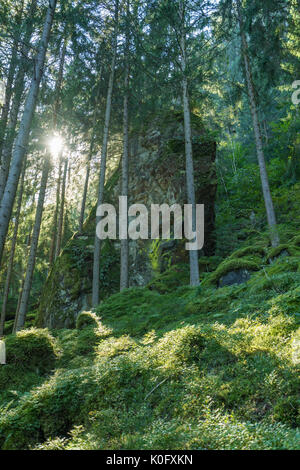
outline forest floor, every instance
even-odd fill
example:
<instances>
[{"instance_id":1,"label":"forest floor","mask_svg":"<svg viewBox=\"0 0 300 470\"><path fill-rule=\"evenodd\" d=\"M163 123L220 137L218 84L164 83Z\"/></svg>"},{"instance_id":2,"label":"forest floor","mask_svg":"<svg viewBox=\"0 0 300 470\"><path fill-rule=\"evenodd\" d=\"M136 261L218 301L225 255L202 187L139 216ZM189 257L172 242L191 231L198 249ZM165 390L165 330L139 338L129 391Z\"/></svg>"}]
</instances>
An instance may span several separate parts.
<instances>
[{"instance_id":1,"label":"forest floor","mask_svg":"<svg viewBox=\"0 0 300 470\"><path fill-rule=\"evenodd\" d=\"M86 312L78 317L76 329L51 331L32 328L6 337L8 365L0 367L0 446L4 449L300 449L299 419L300 301L299 239L296 237L275 252L259 245L236 251L211 272L203 273L201 287L176 286L176 276L187 266L177 266L159 277L146 288L133 288L112 296L100 305L96 313ZM218 288L219 278L231 269L249 269L251 276L247 283ZM215 260L207 258L208 265Z\"/></svg>"}]
</instances>

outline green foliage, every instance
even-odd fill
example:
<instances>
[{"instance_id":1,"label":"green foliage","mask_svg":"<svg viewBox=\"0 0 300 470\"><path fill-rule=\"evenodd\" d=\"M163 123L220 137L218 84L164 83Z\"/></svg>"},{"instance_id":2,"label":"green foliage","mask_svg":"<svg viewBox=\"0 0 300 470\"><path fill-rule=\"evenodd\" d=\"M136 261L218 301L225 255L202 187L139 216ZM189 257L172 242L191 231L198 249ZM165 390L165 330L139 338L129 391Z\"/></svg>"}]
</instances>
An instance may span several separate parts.
<instances>
[{"instance_id":1,"label":"green foliage","mask_svg":"<svg viewBox=\"0 0 300 470\"><path fill-rule=\"evenodd\" d=\"M166 293L171 292L177 289L178 287L186 285L189 283L189 266L185 264L180 264L182 265L177 265L173 266L162 274L156 277L148 283L148 287L150 290L154 290L160 293Z\"/></svg>"},{"instance_id":2,"label":"green foliage","mask_svg":"<svg viewBox=\"0 0 300 470\"><path fill-rule=\"evenodd\" d=\"M299 256L300 254L300 249L296 246L291 245L293 244L281 244L276 247L272 249L268 252L268 259L272 261L275 258L283 254L283 252L287 252L288 255L293 256Z\"/></svg>"},{"instance_id":3,"label":"green foliage","mask_svg":"<svg viewBox=\"0 0 300 470\"><path fill-rule=\"evenodd\" d=\"M121 293L113 295L104 302L97 308L97 312L105 322L106 325L119 335L127 334L130 330L131 337L140 336L153 329L160 328L169 324L177 317L183 315L183 310L187 301L182 297L177 297L172 293L162 295L155 291L148 290L147 288L130 288Z\"/></svg>"},{"instance_id":4,"label":"green foliage","mask_svg":"<svg viewBox=\"0 0 300 470\"><path fill-rule=\"evenodd\" d=\"M271 266L264 269L254 274L246 286L234 286L220 289L206 288L179 288L171 294L163 294L144 288L129 289L112 296L100 305L98 309L101 319L88 312L81 313L80 329L57 331L55 343L61 351L57 371L43 382L36 382L25 394L19 393L3 407L0 419L0 441L2 449L19 449L33 447L39 449L171 449L299 449L299 432L295 429L299 424L299 359L294 349L299 333L299 317L294 313L300 305L296 292L299 281L297 273L268 274ZM290 298L294 298L295 308L290 309Z\"/></svg>"},{"instance_id":5,"label":"green foliage","mask_svg":"<svg viewBox=\"0 0 300 470\"><path fill-rule=\"evenodd\" d=\"M5 338L7 362L6 366L1 366L0 371L0 401L2 404L14 399L23 393L27 392L42 381L44 376L49 374L55 367L60 356L60 350L58 344L48 330L29 329L18 332L16 335L10 335Z\"/></svg>"},{"instance_id":6,"label":"green foliage","mask_svg":"<svg viewBox=\"0 0 300 470\"><path fill-rule=\"evenodd\" d=\"M238 258L249 257L249 255L256 256L264 257L266 253L266 252L265 248L261 245L252 245L254 246L249 246L235 251L230 255L229 259L234 258Z\"/></svg>"},{"instance_id":7,"label":"green foliage","mask_svg":"<svg viewBox=\"0 0 300 470\"><path fill-rule=\"evenodd\" d=\"M81 312L78 316L76 322L76 328L80 330L88 326L94 327L95 328L99 326L99 320L95 313L91 312Z\"/></svg>"},{"instance_id":8,"label":"green foliage","mask_svg":"<svg viewBox=\"0 0 300 470\"><path fill-rule=\"evenodd\" d=\"M232 271L244 269L250 271L255 271L259 270L259 264L260 260L256 257L255 261L246 258L239 258L229 259L220 264L218 268L207 278L206 283L215 284L220 280L220 278L229 272Z\"/></svg>"},{"instance_id":9,"label":"green foliage","mask_svg":"<svg viewBox=\"0 0 300 470\"><path fill-rule=\"evenodd\" d=\"M54 368L57 359L59 355L59 350L55 341L47 329L42 330L33 328L27 330L23 330L14 335L8 336L5 340L7 355L7 362L20 368L29 369L38 368L42 373L47 372Z\"/></svg>"}]
</instances>

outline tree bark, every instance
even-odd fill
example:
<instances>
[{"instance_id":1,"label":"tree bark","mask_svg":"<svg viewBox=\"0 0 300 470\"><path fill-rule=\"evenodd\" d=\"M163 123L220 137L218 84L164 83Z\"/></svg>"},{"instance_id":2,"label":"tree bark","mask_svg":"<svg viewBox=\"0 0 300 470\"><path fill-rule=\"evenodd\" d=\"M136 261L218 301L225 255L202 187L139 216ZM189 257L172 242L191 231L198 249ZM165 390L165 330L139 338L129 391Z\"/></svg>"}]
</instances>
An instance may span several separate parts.
<instances>
[{"instance_id":1,"label":"tree bark","mask_svg":"<svg viewBox=\"0 0 300 470\"><path fill-rule=\"evenodd\" d=\"M2 308L1 312L0 327L0 337L3 336L7 305L10 287L14 258L17 240L19 224L22 202L23 192L26 167L26 160L25 158L23 165L22 173L20 183L19 194L17 202L17 206L16 211L14 228L9 257L6 276L5 284L4 288Z\"/></svg>"},{"instance_id":2,"label":"tree bark","mask_svg":"<svg viewBox=\"0 0 300 470\"><path fill-rule=\"evenodd\" d=\"M183 98L184 125L185 141L186 169L186 176L187 196L188 204L192 205L192 227L195 232L196 228L196 207L195 194L194 175L191 126L190 109L188 92L187 69L186 46L185 16L184 7L184 3L182 0L181 5L181 18L182 22L180 43L181 51L182 86ZM199 285L199 275L198 252L197 250L189 250L190 268L190 283L193 287Z\"/></svg>"},{"instance_id":3,"label":"tree bark","mask_svg":"<svg viewBox=\"0 0 300 470\"><path fill-rule=\"evenodd\" d=\"M56 260L59 255L61 250L61 246L63 229L64 216L65 204L65 200L66 180L67 176L68 162L67 157L64 162L64 168L62 184L61 199L58 224L57 236L55 254L55 258Z\"/></svg>"},{"instance_id":4,"label":"tree bark","mask_svg":"<svg viewBox=\"0 0 300 470\"><path fill-rule=\"evenodd\" d=\"M0 150L0 155L2 150L2 154L0 172L0 201L2 200L9 171L14 140L15 138L15 132L25 84L25 76L27 67L26 64L30 48L29 46L33 30L33 23L32 18L37 4L37 0L32 0L29 8L27 20L26 19L25 33L22 42L23 44L21 48L21 58L19 62L19 65L15 80L13 97L10 111L5 140L3 146Z\"/></svg>"},{"instance_id":5,"label":"tree bark","mask_svg":"<svg viewBox=\"0 0 300 470\"><path fill-rule=\"evenodd\" d=\"M19 313L21 299L24 286L26 270L26 265L22 265L22 272L20 278L20 283L18 293L18 299L13 328L13 333L17 332L16 331L17 322ZM26 246L26 250L24 254L24 259L27 260L29 256L31 242L32 236L32 228L34 227L30 226L29 234L27 238ZM34 206L34 202L33 200L33 204Z\"/></svg>"},{"instance_id":6,"label":"tree bark","mask_svg":"<svg viewBox=\"0 0 300 470\"><path fill-rule=\"evenodd\" d=\"M97 207L99 207L103 202L105 180L107 149L108 143L109 129L111 110L112 96L114 81L115 69L117 50L118 23L119 5L119 1L116 0L115 7L115 28L113 44L113 54L110 73L107 96L105 117L104 132L101 155L100 176L98 196ZM100 272L100 263L101 241L95 233L93 266L92 303L93 307L97 306L99 304ZM100 219L96 217L96 227Z\"/></svg>"},{"instance_id":7,"label":"tree bark","mask_svg":"<svg viewBox=\"0 0 300 470\"><path fill-rule=\"evenodd\" d=\"M59 161L58 176L56 194L56 200L54 216L53 221L53 229L51 243L50 250L49 261L50 269L53 264L55 257L55 253L57 238L57 230L58 218L60 203L61 182L62 162L61 156L60 154Z\"/></svg>"},{"instance_id":8,"label":"tree bark","mask_svg":"<svg viewBox=\"0 0 300 470\"><path fill-rule=\"evenodd\" d=\"M2 108L0 126L0 155L1 155L8 118L11 99L13 91L13 83L17 64L18 46L20 38L18 32L16 32L14 38L12 49L12 54L8 71L8 75L6 84L4 104ZM18 27L21 25L24 6L24 0L22 0L19 11L18 11L15 19L15 23Z\"/></svg>"},{"instance_id":9,"label":"tree bark","mask_svg":"<svg viewBox=\"0 0 300 470\"><path fill-rule=\"evenodd\" d=\"M271 193L269 183L265 160L261 130L259 123L255 91L252 77L250 59L248 55L248 46L245 34L243 28L243 20L240 0L237 0L238 18L239 22L242 46L242 53L245 66L246 79L251 112L256 145L256 148L259 166L262 188L266 211L268 223L270 230L270 234L272 246L274 247L278 246L280 242L277 225L275 212Z\"/></svg>"},{"instance_id":10,"label":"tree bark","mask_svg":"<svg viewBox=\"0 0 300 470\"><path fill-rule=\"evenodd\" d=\"M122 170L122 186L121 195L128 197L128 188L129 174L128 170L129 162L129 23L129 0L127 0L126 9L126 20L125 57L125 71L124 94L123 124L123 147ZM126 231L127 234L126 239L121 239L120 273L120 291L121 291L129 287L129 277L128 273L129 255L128 226L127 222Z\"/></svg>"},{"instance_id":11,"label":"tree bark","mask_svg":"<svg viewBox=\"0 0 300 470\"><path fill-rule=\"evenodd\" d=\"M7 181L4 194L0 206L0 263L1 263L6 236L14 202L22 164L27 148L29 137L30 129L37 101L40 82L43 74L43 69L45 61L46 52L48 44L57 0L49 0L49 4L47 12L41 40L34 70L34 74L26 101L24 111L14 149L12 162Z\"/></svg>"},{"instance_id":12,"label":"tree bark","mask_svg":"<svg viewBox=\"0 0 300 470\"><path fill-rule=\"evenodd\" d=\"M35 220L32 237L30 251L28 259L27 268L21 297L19 310L17 318L16 327L16 332L23 328L25 323L28 305L29 297L31 289L34 270L39 237L45 198L48 176L50 168L49 157L46 154L44 163L37 207L36 211Z\"/></svg>"}]
</instances>

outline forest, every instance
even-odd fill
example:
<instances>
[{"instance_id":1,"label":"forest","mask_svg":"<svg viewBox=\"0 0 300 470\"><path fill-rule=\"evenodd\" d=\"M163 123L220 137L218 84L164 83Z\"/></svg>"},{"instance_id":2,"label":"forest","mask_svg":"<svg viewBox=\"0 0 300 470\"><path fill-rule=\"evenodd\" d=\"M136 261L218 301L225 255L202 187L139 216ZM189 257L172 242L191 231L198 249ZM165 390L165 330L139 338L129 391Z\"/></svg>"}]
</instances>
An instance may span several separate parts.
<instances>
[{"instance_id":1,"label":"forest","mask_svg":"<svg viewBox=\"0 0 300 470\"><path fill-rule=\"evenodd\" d=\"M300 3L294 0L0 0L0 450L76 450L300 450ZM152 217L156 209L158 227L142 213L144 207ZM182 209L191 231L178 218ZM186 243L204 238L200 245ZM202 226L197 223L204 207ZM113 218L116 228L109 230ZM112 218L105 217L110 207Z\"/></svg>"}]
</instances>

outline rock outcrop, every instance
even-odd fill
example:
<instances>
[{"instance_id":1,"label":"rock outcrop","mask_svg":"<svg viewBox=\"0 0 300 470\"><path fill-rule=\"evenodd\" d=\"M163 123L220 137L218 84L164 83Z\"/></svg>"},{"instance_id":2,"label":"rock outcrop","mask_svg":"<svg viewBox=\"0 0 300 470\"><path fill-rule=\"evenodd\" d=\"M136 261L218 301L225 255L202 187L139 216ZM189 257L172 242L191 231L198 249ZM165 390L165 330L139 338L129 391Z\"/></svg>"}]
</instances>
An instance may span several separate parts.
<instances>
[{"instance_id":1,"label":"rock outcrop","mask_svg":"<svg viewBox=\"0 0 300 470\"><path fill-rule=\"evenodd\" d=\"M138 203L144 204L150 209L150 204L170 204L177 203L182 205L186 203L183 119L182 114L173 112L161 119L154 121L148 131L132 139L130 157L129 204ZM95 229L95 208L85 223L83 233L74 235L53 267L49 275L41 297L37 321L38 325L53 328L74 327L79 313L91 306L91 287L93 248ZM204 129L200 117L192 115L194 163L196 202L205 205L205 243L202 254L209 255L213 254L215 245L213 234L215 217L214 206L217 184L215 166L216 144ZM185 249L183 241L173 240L139 240L130 242L130 286L144 286L157 274L163 272L172 265L188 262L188 253ZM119 258L120 246L118 241L105 240L102 245L102 251L100 277L101 281L101 300L119 289ZM120 194L120 170L117 169L106 185L105 202L111 203L118 207L118 198Z\"/></svg>"}]
</instances>

